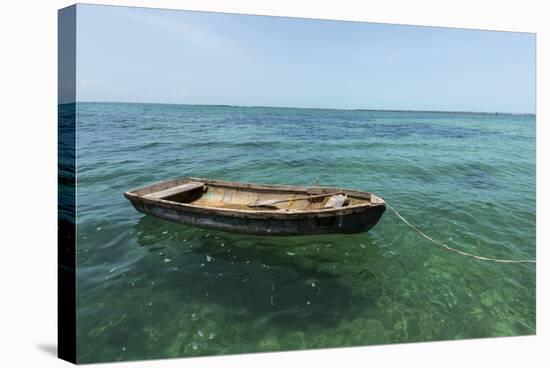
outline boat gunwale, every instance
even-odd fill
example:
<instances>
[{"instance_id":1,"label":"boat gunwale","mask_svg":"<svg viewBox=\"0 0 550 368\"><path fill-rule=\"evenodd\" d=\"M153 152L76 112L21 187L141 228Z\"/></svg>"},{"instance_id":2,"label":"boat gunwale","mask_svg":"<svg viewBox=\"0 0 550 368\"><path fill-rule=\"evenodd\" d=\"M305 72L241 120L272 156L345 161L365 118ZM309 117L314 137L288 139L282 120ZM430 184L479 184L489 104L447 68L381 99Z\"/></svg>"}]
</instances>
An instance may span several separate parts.
<instances>
[{"instance_id":1,"label":"boat gunwale","mask_svg":"<svg viewBox=\"0 0 550 368\"><path fill-rule=\"evenodd\" d=\"M375 208L381 206L385 207L385 202L382 197L370 192L331 187L311 186L297 186L270 184L261 184L237 182L191 177L180 177L157 182L143 187L130 190L124 193L125 197L130 200L142 203L182 210L190 210L197 213L207 213L237 217L260 218L271 218L282 219L316 217L331 217L339 215L345 215ZM368 196L374 196L378 199L378 203L366 203L337 208L328 208L297 211L271 210L247 210L199 205L195 205L187 203L158 199L148 198L134 192L178 181L194 181L203 182L207 185L232 187L236 188L251 189L289 191L299 193L305 192L313 188L323 190L343 191L352 196L364 199Z\"/></svg>"}]
</instances>

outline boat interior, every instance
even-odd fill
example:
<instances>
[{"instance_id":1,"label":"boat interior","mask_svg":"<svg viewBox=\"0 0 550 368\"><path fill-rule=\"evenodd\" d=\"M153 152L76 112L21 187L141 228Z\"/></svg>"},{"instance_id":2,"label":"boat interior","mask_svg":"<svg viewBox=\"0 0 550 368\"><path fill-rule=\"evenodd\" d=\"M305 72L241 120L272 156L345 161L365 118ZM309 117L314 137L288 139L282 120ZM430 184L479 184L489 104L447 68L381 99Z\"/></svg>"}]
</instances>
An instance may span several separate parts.
<instances>
[{"instance_id":1,"label":"boat interior","mask_svg":"<svg viewBox=\"0 0 550 368\"><path fill-rule=\"evenodd\" d=\"M142 197L155 200L162 200L199 206L229 209L263 211L304 211L339 208L370 203L371 195L348 193L335 189L316 187L300 187L249 185L243 185L212 183L197 181L175 181L170 184L151 186L132 192Z\"/></svg>"}]
</instances>

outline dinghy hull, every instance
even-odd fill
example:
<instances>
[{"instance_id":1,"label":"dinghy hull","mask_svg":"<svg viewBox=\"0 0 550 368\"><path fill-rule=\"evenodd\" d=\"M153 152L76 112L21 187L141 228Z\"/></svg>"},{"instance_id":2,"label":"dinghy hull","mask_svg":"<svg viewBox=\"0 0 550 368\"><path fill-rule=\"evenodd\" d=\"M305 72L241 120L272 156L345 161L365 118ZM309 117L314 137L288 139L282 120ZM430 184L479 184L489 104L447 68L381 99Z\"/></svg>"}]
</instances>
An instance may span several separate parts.
<instances>
[{"instance_id":1,"label":"dinghy hull","mask_svg":"<svg viewBox=\"0 0 550 368\"><path fill-rule=\"evenodd\" d=\"M250 184L195 178L179 178L155 184L142 188L126 192L125 196L139 212L182 224L224 231L255 235L288 236L339 233L359 233L368 231L378 222L385 210L385 203L381 198L371 193L335 188ZM323 203L330 199L325 198L306 200L300 200L305 194L319 197L319 193L343 193L350 197L350 204L339 208L323 208ZM264 198L289 198L297 198L293 203L281 203L281 207L259 208L249 204Z\"/></svg>"}]
</instances>

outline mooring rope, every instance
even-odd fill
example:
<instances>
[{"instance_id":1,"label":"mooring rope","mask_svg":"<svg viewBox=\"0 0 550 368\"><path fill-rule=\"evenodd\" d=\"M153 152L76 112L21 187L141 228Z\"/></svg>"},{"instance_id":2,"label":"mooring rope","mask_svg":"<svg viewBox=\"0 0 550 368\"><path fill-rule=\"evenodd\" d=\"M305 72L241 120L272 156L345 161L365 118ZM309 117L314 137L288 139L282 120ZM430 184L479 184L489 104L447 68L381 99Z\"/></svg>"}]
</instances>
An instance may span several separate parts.
<instances>
[{"instance_id":1,"label":"mooring rope","mask_svg":"<svg viewBox=\"0 0 550 368\"><path fill-rule=\"evenodd\" d=\"M386 202L386 206L395 213L396 216L400 219L406 224L417 232L425 238L434 243L448 250L462 255L480 260L487 261L497 262L502 263L530 263L534 264L537 262L534 260L514 260L504 259L490 258L476 255L472 254L453 248L446 244L434 239L425 233L417 227L404 218L398 211Z\"/></svg>"}]
</instances>

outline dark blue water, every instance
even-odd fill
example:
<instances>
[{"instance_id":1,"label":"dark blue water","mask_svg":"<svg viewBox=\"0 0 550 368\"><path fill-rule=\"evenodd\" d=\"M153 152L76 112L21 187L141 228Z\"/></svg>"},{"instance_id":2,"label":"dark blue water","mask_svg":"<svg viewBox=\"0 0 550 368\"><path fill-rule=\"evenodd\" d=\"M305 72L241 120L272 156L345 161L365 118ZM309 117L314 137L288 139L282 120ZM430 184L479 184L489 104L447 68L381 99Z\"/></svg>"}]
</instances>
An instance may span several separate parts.
<instances>
[{"instance_id":1,"label":"dark blue water","mask_svg":"<svg viewBox=\"0 0 550 368\"><path fill-rule=\"evenodd\" d=\"M376 192L425 232L464 251L491 257L522 259L535 257L535 116L365 111L140 104L78 103L77 109L78 283L78 360L85 362L330 347L514 335L535 333L535 267L524 264L505 265L477 261L443 250L412 231L389 211L371 232L359 235L276 238L245 236L186 227L137 213L122 196L123 191L173 177L192 176L261 183L313 184L318 176L321 184Z\"/></svg>"}]
</instances>

